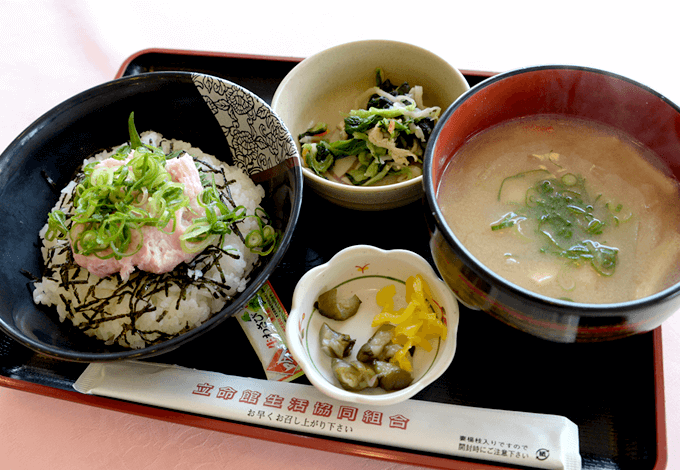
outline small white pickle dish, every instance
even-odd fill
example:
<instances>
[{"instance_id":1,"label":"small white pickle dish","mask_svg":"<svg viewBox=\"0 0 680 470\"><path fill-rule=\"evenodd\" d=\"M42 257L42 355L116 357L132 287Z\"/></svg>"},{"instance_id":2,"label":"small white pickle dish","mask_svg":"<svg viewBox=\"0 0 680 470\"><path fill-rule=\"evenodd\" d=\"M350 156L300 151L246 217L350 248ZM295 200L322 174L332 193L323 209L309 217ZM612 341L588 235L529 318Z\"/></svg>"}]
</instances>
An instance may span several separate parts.
<instances>
[{"instance_id":1,"label":"small white pickle dish","mask_svg":"<svg viewBox=\"0 0 680 470\"><path fill-rule=\"evenodd\" d=\"M373 405L391 405L411 398L442 375L448 368L453 360L456 348L459 313L458 303L451 291L426 260L416 253L405 250L384 250L368 245L358 245L342 249L326 263L309 270L298 282L294 291L291 309L285 328L289 350L314 386L328 396L344 402ZM376 302L376 293L388 284L395 284L394 309L406 307L406 282L409 276L422 275L430 288L432 296L443 311L442 321L447 325L446 339L434 338L429 340L432 347L430 351L417 346L411 360L413 367L411 384L403 389L389 392L377 387L369 388L356 392L343 389L331 369L331 358L321 349L319 336L321 327L325 323L339 333L347 334L356 341L347 361L354 360L360 347L367 342L377 328L371 326L374 317L381 312L381 308ZM321 315L315 305L319 295L333 288L338 288L338 298L346 298L356 294L362 302L356 314L348 319L337 321Z\"/></svg>"}]
</instances>

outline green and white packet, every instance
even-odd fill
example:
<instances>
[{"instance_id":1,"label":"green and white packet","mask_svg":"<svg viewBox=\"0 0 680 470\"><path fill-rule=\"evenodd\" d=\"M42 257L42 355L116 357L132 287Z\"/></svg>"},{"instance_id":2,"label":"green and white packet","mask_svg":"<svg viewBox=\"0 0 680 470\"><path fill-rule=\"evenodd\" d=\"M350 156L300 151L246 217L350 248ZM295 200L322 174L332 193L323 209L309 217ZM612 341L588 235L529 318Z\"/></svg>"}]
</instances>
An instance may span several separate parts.
<instances>
[{"instance_id":1,"label":"green and white packet","mask_svg":"<svg viewBox=\"0 0 680 470\"><path fill-rule=\"evenodd\" d=\"M304 373L291 354L286 344L285 327L288 314L268 280L263 285L249 302L246 308L236 316L252 347L259 357L268 380L283 381L290 381L303 375Z\"/></svg>"}]
</instances>

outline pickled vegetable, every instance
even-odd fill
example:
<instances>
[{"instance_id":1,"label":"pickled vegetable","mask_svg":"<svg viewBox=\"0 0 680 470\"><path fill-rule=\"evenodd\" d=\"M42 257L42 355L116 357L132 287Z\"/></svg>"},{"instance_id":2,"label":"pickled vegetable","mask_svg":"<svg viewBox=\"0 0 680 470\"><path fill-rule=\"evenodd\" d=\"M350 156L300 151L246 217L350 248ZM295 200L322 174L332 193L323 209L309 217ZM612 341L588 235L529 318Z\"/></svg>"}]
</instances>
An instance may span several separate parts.
<instances>
[{"instance_id":1,"label":"pickled vegetable","mask_svg":"<svg viewBox=\"0 0 680 470\"><path fill-rule=\"evenodd\" d=\"M406 300L408 304L405 308L395 309L396 286L391 283L376 293L376 301L382 310L372 321L372 326L377 328L371 337L359 350L354 361L346 360L355 342L347 335L335 331L325 323L321 326L320 335L321 349L331 357L331 365L333 373L342 387L346 390L358 392L367 388L380 387L386 391L400 390L409 386L413 381L411 360L414 349L419 346L428 351L433 349L429 341L433 338L446 339L447 332L443 309L436 303L429 286L421 274L407 278L406 285ZM337 289L332 289L320 296L315 306L323 315L336 319L345 319L355 314L361 302L358 298L338 300ZM350 315L346 317L346 310L353 310ZM356 308L348 307L353 302Z\"/></svg>"},{"instance_id":2,"label":"pickled vegetable","mask_svg":"<svg viewBox=\"0 0 680 470\"><path fill-rule=\"evenodd\" d=\"M377 360L373 362L373 367L377 377L379 377L379 386L386 391L400 390L407 387L411 384L413 379L411 373L390 362L380 361Z\"/></svg>"},{"instance_id":3,"label":"pickled vegetable","mask_svg":"<svg viewBox=\"0 0 680 470\"><path fill-rule=\"evenodd\" d=\"M319 336L321 350L327 355L332 358L344 358L350 355L350 354L355 342L349 335L340 333L334 330L325 322L320 329L320 338Z\"/></svg>"},{"instance_id":4,"label":"pickled vegetable","mask_svg":"<svg viewBox=\"0 0 680 470\"><path fill-rule=\"evenodd\" d=\"M337 289L334 288L320 295L315 304L315 308L317 308L320 314L328 318L339 321L343 321L355 315L361 305L361 301L356 294L348 298L339 298Z\"/></svg>"},{"instance_id":5,"label":"pickled vegetable","mask_svg":"<svg viewBox=\"0 0 680 470\"><path fill-rule=\"evenodd\" d=\"M343 359L333 358L331 364L332 371L341 385L345 390L358 392L367 388L372 388L377 385L378 379L375 372L371 366L357 361L347 361Z\"/></svg>"},{"instance_id":6,"label":"pickled vegetable","mask_svg":"<svg viewBox=\"0 0 680 470\"><path fill-rule=\"evenodd\" d=\"M429 341L432 337L446 340L447 328L443 320L443 311L433 297L429 286L423 277L419 274L406 279L406 300L408 304L405 308L394 310L394 297L396 293L396 287L392 284L385 287L376 294L376 301L383 310L373 318L372 326L394 325L394 337L393 342L400 345L401 349L390 359L390 363L397 365L409 373L413 370L410 358L410 349L415 346L430 351L432 347Z\"/></svg>"},{"instance_id":7,"label":"pickled vegetable","mask_svg":"<svg viewBox=\"0 0 680 470\"><path fill-rule=\"evenodd\" d=\"M378 356L378 360L387 361L391 360L394 355L402 349L402 345L392 342L391 342L385 346Z\"/></svg>"},{"instance_id":8,"label":"pickled vegetable","mask_svg":"<svg viewBox=\"0 0 680 470\"><path fill-rule=\"evenodd\" d=\"M357 354L357 359L362 362L369 362L380 357L387 345L391 343L394 336L394 326L390 325L383 325L375 331L373 335L360 349Z\"/></svg>"}]
</instances>

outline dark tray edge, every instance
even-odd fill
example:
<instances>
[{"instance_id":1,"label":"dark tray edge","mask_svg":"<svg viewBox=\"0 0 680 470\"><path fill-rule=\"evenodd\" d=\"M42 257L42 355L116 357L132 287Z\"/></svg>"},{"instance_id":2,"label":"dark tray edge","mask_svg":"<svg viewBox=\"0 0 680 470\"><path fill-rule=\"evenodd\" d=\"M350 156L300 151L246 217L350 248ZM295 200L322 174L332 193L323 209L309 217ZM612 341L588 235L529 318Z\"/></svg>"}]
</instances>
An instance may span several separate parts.
<instances>
[{"instance_id":1,"label":"dark tray edge","mask_svg":"<svg viewBox=\"0 0 680 470\"><path fill-rule=\"evenodd\" d=\"M246 424L227 421L207 416L189 414L181 412L109 398L69 391L6 377L0 375L0 386L75 403L128 414L210 430L335 453L372 458L385 461L423 466L442 469L497 470L508 468L479 462L470 462L450 458L420 454L415 452L381 448L359 443L339 441L304 435ZM654 376L657 444L655 470L665 470L667 465L667 446L663 368L662 326L653 331L654 352L653 357L655 372Z\"/></svg>"},{"instance_id":2,"label":"dark tray edge","mask_svg":"<svg viewBox=\"0 0 680 470\"><path fill-rule=\"evenodd\" d=\"M139 57L148 54L168 54L192 56L202 56L226 58L235 58L287 62L293 63L300 62L303 58L299 57L268 55L263 55L206 51L156 48L147 48L139 51L131 55L123 62L114 78L121 78L125 73L132 62ZM486 78L497 74L497 72L482 71L463 69L458 70L464 75Z\"/></svg>"}]
</instances>

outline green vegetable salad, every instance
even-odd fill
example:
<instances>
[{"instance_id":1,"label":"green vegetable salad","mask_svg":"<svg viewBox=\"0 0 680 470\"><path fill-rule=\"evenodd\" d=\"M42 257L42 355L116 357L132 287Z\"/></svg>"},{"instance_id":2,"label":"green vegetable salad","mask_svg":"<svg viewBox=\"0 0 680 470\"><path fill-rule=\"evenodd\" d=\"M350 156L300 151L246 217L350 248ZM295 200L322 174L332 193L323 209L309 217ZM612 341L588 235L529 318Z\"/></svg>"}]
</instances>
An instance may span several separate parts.
<instances>
[{"instance_id":1,"label":"green vegetable salad","mask_svg":"<svg viewBox=\"0 0 680 470\"><path fill-rule=\"evenodd\" d=\"M338 138L331 137L326 123L318 123L298 136L302 149L302 156L306 166L322 177L347 184L362 186L392 184L422 175L422 158L428 140L441 112L441 107L425 107L422 102L423 90L421 86L410 87L407 81L397 87L387 80L379 67L376 71L376 85L365 92L368 99L365 109L351 110L339 127Z\"/></svg>"}]
</instances>

